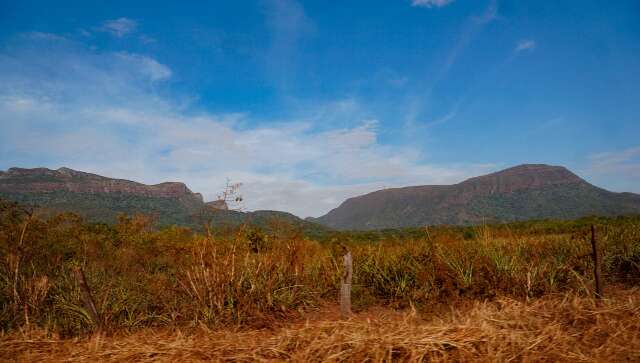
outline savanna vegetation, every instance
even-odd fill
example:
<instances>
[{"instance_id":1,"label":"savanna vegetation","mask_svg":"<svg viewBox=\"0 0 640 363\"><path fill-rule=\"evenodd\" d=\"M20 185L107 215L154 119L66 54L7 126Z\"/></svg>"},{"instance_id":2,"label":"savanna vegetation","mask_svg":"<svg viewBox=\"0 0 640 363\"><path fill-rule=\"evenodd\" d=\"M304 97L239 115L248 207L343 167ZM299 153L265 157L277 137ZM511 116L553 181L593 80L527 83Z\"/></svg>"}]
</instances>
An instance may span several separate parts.
<instances>
[{"instance_id":1,"label":"savanna vegetation","mask_svg":"<svg viewBox=\"0 0 640 363\"><path fill-rule=\"evenodd\" d=\"M176 226L155 229L152 217L122 215L116 224L90 224L72 213L43 218L17 204L3 201L0 207L0 349L0 357L37 360L58 355L79 360L198 360L202 359L275 360L430 360L509 359L584 360L640 358L640 217L586 218L574 221L542 221L468 227L442 227L360 232L314 231L313 235L283 221L273 220L268 228L244 226L205 228L203 233ZM354 262L353 319L340 322L334 310L340 282L342 245L351 249ZM606 299L597 305L593 297L593 271L589 227L596 225L596 236L601 246ZM73 269L82 267L101 317L96 322L84 307ZM99 325L103 334L100 342L90 337Z\"/></svg>"}]
</instances>

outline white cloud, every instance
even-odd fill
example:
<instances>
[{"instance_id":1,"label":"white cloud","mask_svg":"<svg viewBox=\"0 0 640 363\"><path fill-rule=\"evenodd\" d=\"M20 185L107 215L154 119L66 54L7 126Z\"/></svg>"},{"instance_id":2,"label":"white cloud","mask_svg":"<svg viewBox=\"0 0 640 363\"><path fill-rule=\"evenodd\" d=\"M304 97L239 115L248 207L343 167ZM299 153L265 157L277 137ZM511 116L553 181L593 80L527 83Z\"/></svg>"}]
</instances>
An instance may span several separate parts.
<instances>
[{"instance_id":1,"label":"white cloud","mask_svg":"<svg viewBox=\"0 0 640 363\"><path fill-rule=\"evenodd\" d=\"M420 149L408 145L394 146L381 143L379 126L373 117L363 117L362 106L354 99L340 100L310 107L300 114L280 123L261 121L260 126L250 127L256 120L244 113L222 114L186 112L172 97L162 97L156 91L172 73L171 69L153 58L139 54L94 52L80 44L60 41L49 47L9 47L11 54L0 54L0 77L4 80L0 87L0 168L45 166L53 168L64 166L114 177L130 179L150 184L172 180L185 182L192 190L203 193L207 199L214 199L223 186L226 177L243 183L247 209L280 209L302 216L320 216L336 206L346 198L384 187L437 183L451 183L494 168L484 165L461 165L446 167L425 163Z\"/></svg>"},{"instance_id":2,"label":"white cloud","mask_svg":"<svg viewBox=\"0 0 640 363\"><path fill-rule=\"evenodd\" d=\"M455 0L412 0L412 6L423 7L431 8L434 7L443 7L453 2Z\"/></svg>"},{"instance_id":3,"label":"white cloud","mask_svg":"<svg viewBox=\"0 0 640 363\"><path fill-rule=\"evenodd\" d=\"M154 59L149 57L140 55L121 52L116 55L122 59L122 60L136 64L137 68L139 68L142 73L149 77L150 80L155 81L165 80L171 77L172 73L170 69L166 66L158 62Z\"/></svg>"},{"instance_id":4,"label":"white cloud","mask_svg":"<svg viewBox=\"0 0 640 363\"><path fill-rule=\"evenodd\" d=\"M111 34L116 37L121 38L128 34L132 33L136 30L137 26L137 22L131 19L121 17L121 18L105 21L100 29Z\"/></svg>"},{"instance_id":5,"label":"white cloud","mask_svg":"<svg viewBox=\"0 0 640 363\"><path fill-rule=\"evenodd\" d=\"M624 149L594 154L588 157L589 163L586 173L591 176L598 182L604 183L609 186L618 191L625 191L640 192L640 156L640 145Z\"/></svg>"},{"instance_id":6,"label":"white cloud","mask_svg":"<svg viewBox=\"0 0 640 363\"><path fill-rule=\"evenodd\" d=\"M518 41L515 48L515 52L528 51L532 51L536 48L536 44L535 40L529 39L523 39Z\"/></svg>"},{"instance_id":7,"label":"white cloud","mask_svg":"<svg viewBox=\"0 0 640 363\"><path fill-rule=\"evenodd\" d=\"M605 152L591 155L589 159L591 163L591 168L595 171L603 173L625 171L630 172L640 178L640 146L636 146L625 149L616 151Z\"/></svg>"}]
</instances>

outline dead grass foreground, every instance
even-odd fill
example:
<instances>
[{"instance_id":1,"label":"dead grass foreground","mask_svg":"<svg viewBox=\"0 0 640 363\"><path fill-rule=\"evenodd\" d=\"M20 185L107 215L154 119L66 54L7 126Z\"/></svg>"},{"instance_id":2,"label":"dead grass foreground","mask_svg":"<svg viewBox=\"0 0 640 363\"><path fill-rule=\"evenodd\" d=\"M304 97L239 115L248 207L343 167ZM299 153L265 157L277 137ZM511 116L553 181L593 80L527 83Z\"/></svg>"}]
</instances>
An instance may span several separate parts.
<instances>
[{"instance_id":1,"label":"dead grass foreground","mask_svg":"<svg viewBox=\"0 0 640 363\"><path fill-rule=\"evenodd\" d=\"M525 303L509 299L498 299L492 302L477 302L443 313L394 312L388 309L376 309L359 313L346 322L337 320L333 311L313 314L308 320L292 322L269 330L224 330L208 331L204 328L186 333L180 330L146 329L127 335L97 336L87 339L62 340L44 337L41 332L15 333L0 337L0 359L8 361L126 362L171 361L392 361L550 361L596 362L640 361L640 289L621 290L598 306L590 299L570 294L549 296Z\"/></svg>"}]
</instances>

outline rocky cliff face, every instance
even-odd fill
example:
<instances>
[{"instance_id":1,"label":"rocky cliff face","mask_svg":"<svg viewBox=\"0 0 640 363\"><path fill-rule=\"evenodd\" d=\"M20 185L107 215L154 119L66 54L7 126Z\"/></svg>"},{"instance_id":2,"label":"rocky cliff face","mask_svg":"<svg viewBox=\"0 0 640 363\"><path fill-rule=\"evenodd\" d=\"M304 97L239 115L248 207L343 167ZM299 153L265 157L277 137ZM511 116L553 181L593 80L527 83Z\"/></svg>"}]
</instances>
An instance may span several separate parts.
<instances>
[{"instance_id":1,"label":"rocky cliff face","mask_svg":"<svg viewBox=\"0 0 640 363\"><path fill-rule=\"evenodd\" d=\"M167 182L154 185L147 185L127 180L108 178L94 174L77 171L67 168L62 168L55 170L44 168L25 169L21 168L11 168L6 172L0 173L0 192L27 193L37 193L59 191L63 191L75 193L114 193L153 197L182 199L203 202L202 197L199 193L193 193L185 184L177 182Z\"/></svg>"},{"instance_id":2,"label":"rocky cliff face","mask_svg":"<svg viewBox=\"0 0 640 363\"><path fill-rule=\"evenodd\" d=\"M437 224L471 224L486 221L508 221L539 218L575 218L586 215L611 215L640 213L640 195L629 193L613 193L591 185L563 167L537 164L522 165L486 175L472 178L454 185L417 186L411 187L387 189L348 199L337 208L314 221L336 229L368 229L410 227Z\"/></svg>"}]
</instances>

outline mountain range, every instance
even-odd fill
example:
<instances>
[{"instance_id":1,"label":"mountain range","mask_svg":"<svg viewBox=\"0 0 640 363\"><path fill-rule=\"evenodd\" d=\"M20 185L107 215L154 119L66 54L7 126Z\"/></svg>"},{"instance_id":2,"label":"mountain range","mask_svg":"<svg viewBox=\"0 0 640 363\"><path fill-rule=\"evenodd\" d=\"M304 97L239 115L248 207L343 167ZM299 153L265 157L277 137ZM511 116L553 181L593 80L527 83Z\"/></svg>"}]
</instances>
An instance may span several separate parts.
<instances>
[{"instance_id":1,"label":"mountain range","mask_svg":"<svg viewBox=\"0 0 640 363\"><path fill-rule=\"evenodd\" d=\"M525 164L482 176L474 177L454 185L427 185L385 189L349 199L322 217L307 219L335 229L376 229L410 227L441 224L464 225L488 222L504 222L533 219L571 219L589 215L611 216L640 213L640 195L631 193L614 193L592 185L563 167L538 164Z\"/></svg>"},{"instance_id":2,"label":"mountain range","mask_svg":"<svg viewBox=\"0 0 640 363\"><path fill-rule=\"evenodd\" d=\"M216 223L238 224L247 222L262 225L275 218L309 229L323 229L319 225L340 230L364 230L411 227L442 224L463 225L491 222L504 222L532 219L571 219L589 215L611 216L640 213L640 195L631 193L616 193L594 186L563 167L538 164L525 164L487 175L475 177L454 185L428 185L385 189L348 199L324 216L303 220L289 213L273 211L242 212L229 210L223 201L205 202L201 194L192 192L185 184L178 182L167 182L154 185L147 185L127 180L111 178L65 168L54 170L43 168L27 169L15 167L0 173L0 198L37 206L46 213L69 211L77 213L92 221L112 223L116 221L119 213L132 214L139 213L155 216L159 225L175 224L199 228L207 219Z\"/></svg>"},{"instance_id":3,"label":"mountain range","mask_svg":"<svg viewBox=\"0 0 640 363\"><path fill-rule=\"evenodd\" d=\"M137 213L154 216L161 227L173 224L198 228L202 228L204 222L210 221L215 224L236 225L247 222L263 226L268 225L272 219L284 220L294 225L309 229L316 229L320 226L303 220L289 213L276 211L266 211L242 212L228 209L225 201L213 201L205 203L201 194L192 192L183 182L167 182L154 185L147 185L127 180L110 178L62 167L56 170L41 168L26 169L22 168L10 168L6 172L0 171L0 198L17 202L26 205L38 206L39 212L45 214L52 214L60 212L74 212L93 222L114 223L120 213L132 215Z\"/></svg>"}]
</instances>

